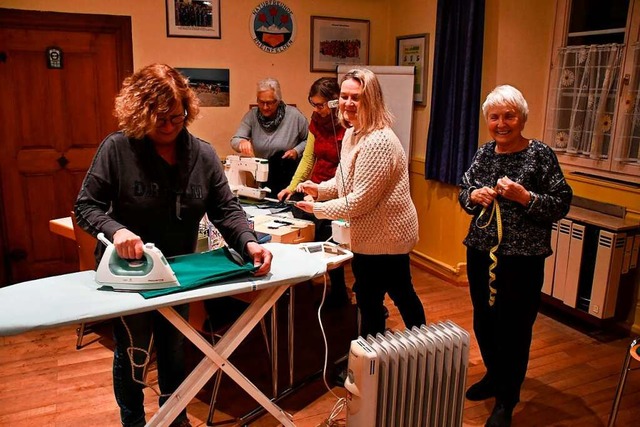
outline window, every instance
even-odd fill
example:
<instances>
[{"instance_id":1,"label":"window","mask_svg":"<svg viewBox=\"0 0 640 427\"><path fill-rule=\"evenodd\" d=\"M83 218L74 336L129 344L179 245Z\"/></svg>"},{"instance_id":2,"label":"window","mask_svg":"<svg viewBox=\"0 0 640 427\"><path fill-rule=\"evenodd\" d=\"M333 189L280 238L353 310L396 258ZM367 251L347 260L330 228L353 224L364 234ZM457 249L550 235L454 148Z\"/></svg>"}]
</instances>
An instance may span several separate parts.
<instances>
[{"instance_id":1,"label":"window","mask_svg":"<svg viewBox=\"0 0 640 427\"><path fill-rule=\"evenodd\" d=\"M561 163L569 169L629 182L640 183L640 39L638 35L640 24L640 0L560 0L558 4L546 123L545 140L556 152Z\"/></svg>"}]
</instances>

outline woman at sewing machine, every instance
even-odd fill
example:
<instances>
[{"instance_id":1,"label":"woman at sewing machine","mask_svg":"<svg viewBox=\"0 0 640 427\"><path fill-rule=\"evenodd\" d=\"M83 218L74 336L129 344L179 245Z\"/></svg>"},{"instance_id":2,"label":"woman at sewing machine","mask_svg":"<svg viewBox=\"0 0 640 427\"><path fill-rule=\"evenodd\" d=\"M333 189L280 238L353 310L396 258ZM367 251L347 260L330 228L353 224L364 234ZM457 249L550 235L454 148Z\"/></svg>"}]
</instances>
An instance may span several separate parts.
<instances>
[{"instance_id":1,"label":"woman at sewing machine","mask_svg":"<svg viewBox=\"0 0 640 427\"><path fill-rule=\"evenodd\" d=\"M84 180L75 205L75 214L79 225L94 236L101 232L112 241L119 256L125 259L141 259L144 242L153 242L167 257L195 252L199 223L205 212L229 244L257 267L256 276L269 272L272 254L258 243L255 235L248 225L245 214L226 183L221 161L211 146L191 135L187 128L199 114L198 101L186 78L168 65L154 64L143 68L126 79L115 103L115 111L121 130L111 134L102 142ZM113 373L113 384L123 426L137 426L145 424L142 372L147 349L153 332L157 357L161 405L184 379L183 336L157 312L147 312L123 317L113 322L115 344ZM190 426L185 410L177 417L172 426ZM188 305L173 307L186 318ZM98 261L105 247L99 243L96 250ZM132 362L137 366L133 375ZM134 347L131 357L127 351Z\"/></svg>"},{"instance_id":2,"label":"woman at sewing machine","mask_svg":"<svg viewBox=\"0 0 640 427\"><path fill-rule=\"evenodd\" d=\"M342 145L345 129L340 123L337 114L337 102L340 91L340 87L336 78L322 77L314 82L309 90L308 99L313 109L306 146L301 160L289 185L278 193L277 198L282 201L287 200L302 200L302 188L298 189L298 185L307 180L318 183L334 178L339 161L339 153ZM329 271L331 290L327 300L327 306L339 306L348 302L343 266ZM331 221L326 219L318 219L313 215L293 207L294 217L315 221L315 241L327 241L332 235ZM330 108L329 101L335 101L336 105Z\"/></svg>"},{"instance_id":3,"label":"woman at sewing machine","mask_svg":"<svg viewBox=\"0 0 640 427\"><path fill-rule=\"evenodd\" d=\"M279 82L272 78L267 78L258 82L256 99L258 106L250 109L244 116L237 130L231 140L231 148L245 156L262 158L269 160L269 178L266 185L271 191L272 198L288 185L296 169L299 160L305 148L308 131L308 121L296 107L290 106L283 101Z\"/></svg>"}]
</instances>

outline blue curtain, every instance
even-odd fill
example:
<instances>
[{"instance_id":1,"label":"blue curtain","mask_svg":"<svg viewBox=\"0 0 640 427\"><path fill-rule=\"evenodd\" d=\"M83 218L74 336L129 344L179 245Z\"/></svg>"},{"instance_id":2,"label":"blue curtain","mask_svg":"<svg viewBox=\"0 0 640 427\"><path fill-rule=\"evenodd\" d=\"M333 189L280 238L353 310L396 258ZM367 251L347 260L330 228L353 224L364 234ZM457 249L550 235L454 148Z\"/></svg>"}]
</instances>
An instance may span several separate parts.
<instances>
[{"instance_id":1,"label":"blue curtain","mask_svg":"<svg viewBox=\"0 0 640 427\"><path fill-rule=\"evenodd\" d=\"M462 175L468 168L477 149L479 120L484 24L485 0L438 0L435 45L434 69L432 84L431 112L427 143L425 179L432 179L451 184L458 184Z\"/></svg>"}]
</instances>

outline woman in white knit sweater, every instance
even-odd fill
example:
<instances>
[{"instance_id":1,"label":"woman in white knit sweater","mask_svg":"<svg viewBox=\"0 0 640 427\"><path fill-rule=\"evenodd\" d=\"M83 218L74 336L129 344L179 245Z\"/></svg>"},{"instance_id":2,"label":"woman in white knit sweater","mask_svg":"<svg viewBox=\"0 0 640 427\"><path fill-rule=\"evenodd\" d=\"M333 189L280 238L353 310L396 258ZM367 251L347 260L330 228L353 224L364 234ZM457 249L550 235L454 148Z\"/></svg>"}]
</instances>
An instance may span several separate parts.
<instances>
[{"instance_id":1,"label":"woman in white knit sweater","mask_svg":"<svg viewBox=\"0 0 640 427\"><path fill-rule=\"evenodd\" d=\"M352 265L355 281L354 289L361 314L361 336L374 335L385 330L384 296L388 293L400 312L406 327L420 326L426 322L423 306L414 289L411 279L409 254L418 239L418 223L416 211L410 196L407 160L399 139L391 129L392 117L384 102L381 87L374 73L366 69L352 69L342 78L339 105L339 119L347 129L343 141L340 164L334 179L317 184L307 181L299 185L299 189L312 196L315 202L300 201L295 205L306 212L315 214L317 218L342 219L349 221L351 233L351 248L354 254Z\"/></svg>"}]
</instances>

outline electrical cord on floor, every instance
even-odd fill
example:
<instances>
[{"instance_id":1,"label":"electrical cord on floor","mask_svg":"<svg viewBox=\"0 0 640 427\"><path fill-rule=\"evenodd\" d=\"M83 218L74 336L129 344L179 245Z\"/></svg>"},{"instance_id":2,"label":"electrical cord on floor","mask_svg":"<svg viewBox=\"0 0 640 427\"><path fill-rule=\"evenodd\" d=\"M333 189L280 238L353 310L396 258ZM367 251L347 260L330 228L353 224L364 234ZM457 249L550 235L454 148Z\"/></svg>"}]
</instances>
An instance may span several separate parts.
<instances>
[{"instance_id":1,"label":"electrical cord on floor","mask_svg":"<svg viewBox=\"0 0 640 427\"><path fill-rule=\"evenodd\" d=\"M130 345L127 349L127 354L130 361L131 369L131 373L133 381L151 389L158 397L167 397L171 395L171 393L167 394L162 394L159 389L144 380L144 373L148 364L150 363L151 356L148 350L134 346L133 342L133 338L129 328L123 316L120 317L120 318L128 335ZM146 357L141 365L134 362L134 355L136 351L143 353ZM142 368L143 376L141 380L135 377L135 368Z\"/></svg>"},{"instance_id":2,"label":"electrical cord on floor","mask_svg":"<svg viewBox=\"0 0 640 427\"><path fill-rule=\"evenodd\" d=\"M322 375L323 381L327 389L337 400L332 409L329 415L318 427L330 427L337 426L338 417L346 407L346 398L337 396L330 387L326 378L328 359L328 345L326 335L321 317L321 312L326 298L327 288L327 272L323 276L324 284L322 298L317 312L317 316L324 344L324 361Z\"/></svg>"}]
</instances>

